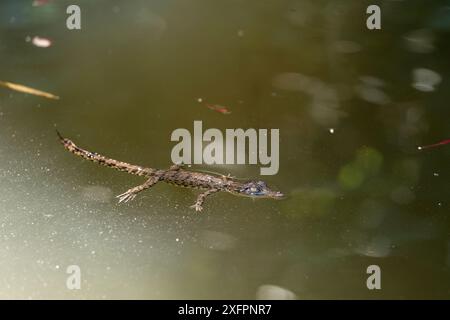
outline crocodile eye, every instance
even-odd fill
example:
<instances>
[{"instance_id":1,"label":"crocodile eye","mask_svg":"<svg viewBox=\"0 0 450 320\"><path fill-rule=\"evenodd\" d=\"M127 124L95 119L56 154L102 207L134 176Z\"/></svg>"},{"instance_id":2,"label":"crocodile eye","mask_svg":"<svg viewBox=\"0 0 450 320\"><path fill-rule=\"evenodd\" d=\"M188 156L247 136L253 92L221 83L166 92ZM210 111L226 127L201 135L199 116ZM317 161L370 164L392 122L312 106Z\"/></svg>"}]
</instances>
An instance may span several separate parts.
<instances>
[{"instance_id":1,"label":"crocodile eye","mask_svg":"<svg viewBox=\"0 0 450 320\"><path fill-rule=\"evenodd\" d=\"M252 193L258 192L258 189L254 187L251 187L250 190Z\"/></svg>"}]
</instances>

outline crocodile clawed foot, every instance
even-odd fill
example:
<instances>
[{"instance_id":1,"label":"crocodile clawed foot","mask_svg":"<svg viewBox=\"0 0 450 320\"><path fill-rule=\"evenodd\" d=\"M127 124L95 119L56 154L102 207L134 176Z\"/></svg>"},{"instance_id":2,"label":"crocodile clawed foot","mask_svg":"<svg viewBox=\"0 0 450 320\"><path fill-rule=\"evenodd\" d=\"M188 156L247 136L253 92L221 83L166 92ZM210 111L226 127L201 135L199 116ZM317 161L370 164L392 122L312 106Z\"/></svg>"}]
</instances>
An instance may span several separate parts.
<instances>
[{"instance_id":1,"label":"crocodile clawed foot","mask_svg":"<svg viewBox=\"0 0 450 320\"><path fill-rule=\"evenodd\" d=\"M227 175L222 175L221 177L224 182L226 182L230 180L232 180L236 177L232 176L231 175L229 172Z\"/></svg>"},{"instance_id":2,"label":"crocodile clawed foot","mask_svg":"<svg viewBox=\"0 0 450 320\"><path fill-rule=\"evenodd\" d=\"M194 208L197 212L199 212L203 210L203 207L199 204L195 203L197 204L195 204L191 206L190 207L190 208Z\"/></svg>"},{"instance_id":3,"label":"crocodile clawed foot","mask_svg":"<svg viewBox=\"0 0 450 320\"><path fill-rule=\"evenodd\" d=\"M119 198L119 203L125 202L123 203L125 203L133 200L136 196L136 194L128 191L124 193L117 196L115 197L118 198Z\"/></svg>"}]
</instances>

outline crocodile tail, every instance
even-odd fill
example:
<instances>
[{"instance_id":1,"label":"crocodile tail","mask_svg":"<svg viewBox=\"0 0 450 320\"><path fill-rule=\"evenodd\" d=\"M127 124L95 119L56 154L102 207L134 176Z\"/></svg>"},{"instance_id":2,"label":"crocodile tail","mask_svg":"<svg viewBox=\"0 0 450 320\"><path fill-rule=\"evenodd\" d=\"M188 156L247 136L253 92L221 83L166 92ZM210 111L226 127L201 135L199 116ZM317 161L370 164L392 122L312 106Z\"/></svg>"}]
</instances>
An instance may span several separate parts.
<instances>
[{"instance_id":1,"label":"crocodile tail","mask_svg":"<svg viewBox=\"0 0 450 320\"><path fill-rule=\"evenodd\" d=\"M79 147L69 139L65 138L57 131L56 131L60 141L67 150L76 155L93 162L125 172L136 175L141 176L150 176L155 173L156 169L146 168L112 159L96 153L85 150Z\"/></svg>"}]
</instances>

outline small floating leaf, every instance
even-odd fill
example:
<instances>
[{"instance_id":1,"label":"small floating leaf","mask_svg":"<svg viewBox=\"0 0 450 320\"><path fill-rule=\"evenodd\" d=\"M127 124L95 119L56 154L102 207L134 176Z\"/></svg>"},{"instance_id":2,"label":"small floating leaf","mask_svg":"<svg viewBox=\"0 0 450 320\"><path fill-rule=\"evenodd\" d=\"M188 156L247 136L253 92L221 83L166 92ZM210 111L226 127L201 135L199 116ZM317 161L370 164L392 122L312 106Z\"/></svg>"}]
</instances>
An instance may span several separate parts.
<instances>
[{"instance_id":1,"label":"small floating leaf","mask_svg":"<svg viewBox=\"0 0 450 320\"><path fill-rule=\"evenodd\" d=\"M227 107L219 105L215 105L207 104L206 106L210 109L223 114L229 114L232 112L230 111L229 111Z\"/></svg>"},{"instance_id":2,"label":"small floating leaf","mask_svg":"<svg viewBox=\"0 0 450 320\"><path fill-rule=\"evenodd\" d=\"M45 98L58 100L60 98L59 97L50 93L42 91L29 87L22 85L4 81L0 81L0 86L3 86L12 90L25 93L43 97Z\"/></svg>"}]
</instances>

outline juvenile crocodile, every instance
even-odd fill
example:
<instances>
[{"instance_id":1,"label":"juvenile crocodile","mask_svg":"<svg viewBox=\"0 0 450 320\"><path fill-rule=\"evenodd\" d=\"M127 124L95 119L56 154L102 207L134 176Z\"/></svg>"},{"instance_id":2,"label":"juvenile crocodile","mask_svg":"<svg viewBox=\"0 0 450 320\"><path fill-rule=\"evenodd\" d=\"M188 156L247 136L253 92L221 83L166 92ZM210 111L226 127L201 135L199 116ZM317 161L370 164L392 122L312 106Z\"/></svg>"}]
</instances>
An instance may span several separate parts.
<instances>
[{"instance_id":1,"label":"juvenile crocodile","mask_svg":"<svg viewBox=\"0 0 450 320\"><path fill-rule=\"evenodd\" d=\"M180 186L207 190L198 195L196 202L191 207L198 211L202 210L205 199L212 194L221 191L225 191L235 195L246 196L256 198L266 198L281 199L284 195L280 192L271 190L264 181L256 181L252 180L243 182L232 177L185 170L179 165L173 165L167 170L155 169L132 164L108 158L99 154L85 150L77 146L70 140L64 137L57 131L58 136L65 149L76 155L88 160L135 175L142 176L148 179L142 184L130 189L123 193L117 196L119 203L123 202L127 202L134 199L138 193L153 186L160 181Z\"/></svg>"}]
</instances>

